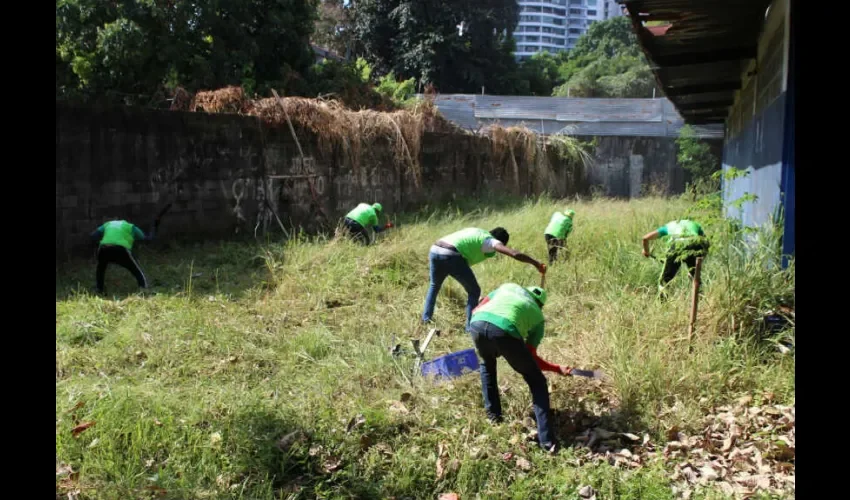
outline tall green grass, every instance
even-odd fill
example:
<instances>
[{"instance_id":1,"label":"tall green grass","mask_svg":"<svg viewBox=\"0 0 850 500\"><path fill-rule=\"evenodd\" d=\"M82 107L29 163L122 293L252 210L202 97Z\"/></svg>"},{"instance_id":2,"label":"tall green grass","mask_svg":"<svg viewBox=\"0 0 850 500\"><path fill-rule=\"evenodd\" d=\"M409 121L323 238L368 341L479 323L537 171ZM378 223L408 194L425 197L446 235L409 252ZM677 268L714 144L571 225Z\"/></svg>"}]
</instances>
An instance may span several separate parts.
<instances>
[{"instance_id":1,"label":"tall green grass","mask_svg":"<svg viewBox=\"0 0 850 500\"><path fill-rule=\"evenodd\" d=\"M404 347L426 331L418 324L428 283L428 248L437 238L465 226L506 227L511 235L509 245L543 260L547 252L542 232L553 210L569 206L577 212L567 260L551 267L547 276L546 335L539 353L549 361L581 367L601 367L612 379L605 384L549 375L554 409L572 414L581 410L662 442L668 428L696 429L699 416L712 406L745 394L772 393L777 402L794 402L794 357L778 353L772 342L793 339L793 329L771 337L758 332L758 318L767 309L793 300L795 272L773 265L777 242L766 235L746 254L747 241L710 214L703 214L714 246L703 267L703 293L692 353L687 344L690 287L684 269L669 287L670 300L659 303L655 291L661 263L641 256L640 236L692 209L686 201L652 198L626 202L600 199L568 202L543 199L521 203L434 208L398 217L402 223L369 248L325 237L258 246L227 242L175 248L156 253L142 251L142 264L155 285L151 292L136 295L131 275L110 268L106 286L114 295L105 299L88 294L95 267L83 261L57 272L56 389L56 459L80 472L77 482L83 498L138 498L158 492L170 498L435 498L439 492L456 491L464 498L577 498L577 486L590 483L603 498L672 498L663 463L651 463L636 472L580 461L584 452L570 448L554 458L515 443L532 405L524 381L501 362L499 375L507 424L494 427L485 421L477 375L436 386L412 376L414 358L389 354L394 339ZM442 332L429 346L429 357L472 346L463 330L465 293L455 281L447 280L438 299L435 319ZM484 294L508 280L527 286L540 282L533 267L500 256L474 268ZM528 457L533 468L525 473L500 457L505 451ZM436 463L441 443L446 462L458 462L437 478ZM70 429L86 420L97 423L74 439ZM277 440L293 432L301 438L279 450Z\"/></svg>"}]
</instances>

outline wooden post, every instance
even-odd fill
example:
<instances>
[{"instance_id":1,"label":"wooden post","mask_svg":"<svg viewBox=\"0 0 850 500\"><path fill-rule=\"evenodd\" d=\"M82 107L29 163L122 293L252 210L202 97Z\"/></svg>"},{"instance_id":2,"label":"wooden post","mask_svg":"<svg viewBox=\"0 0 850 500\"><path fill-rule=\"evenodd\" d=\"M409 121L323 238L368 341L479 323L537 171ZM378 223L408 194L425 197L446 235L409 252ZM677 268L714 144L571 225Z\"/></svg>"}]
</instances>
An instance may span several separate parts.
<instances>
[{"instance_id":1,"label":"wooden post","mask_svg":"<svg viewBox=\"0 0 850 500\"><path fill-rule=\"evenodd\" d=\"M693 282L692 300L688 337L689 351L692 351L693 347L691 342L696 320L698 307L699 296L699 292L701 281L701 269L703 258L699 256L696 260L694 277Z\"/></svg>"}]
</instances>

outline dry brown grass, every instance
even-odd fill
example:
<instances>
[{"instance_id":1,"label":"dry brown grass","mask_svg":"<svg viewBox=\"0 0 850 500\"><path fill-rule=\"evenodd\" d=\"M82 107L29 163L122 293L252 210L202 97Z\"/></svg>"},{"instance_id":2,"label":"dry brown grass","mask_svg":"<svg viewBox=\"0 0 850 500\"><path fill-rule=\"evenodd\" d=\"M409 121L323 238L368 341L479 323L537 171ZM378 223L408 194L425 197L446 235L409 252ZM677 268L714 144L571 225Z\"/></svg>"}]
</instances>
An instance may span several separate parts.
<instances>
[{"instance_id":1,"label":"dry brown grass","mask_svg":"<svg viewBox=\"0 0 850 500\"><path fill-rule=\"evenodd\" d=\"M196 94L189 105L189 111L201 111L209 113L240 113L246 104L246 98L242 87L230 86L221 89L210 91L201 91Z\"/></svg>"},{"instance_id":2,"label":"dry brown grass","mask_svg":"<svg viewBox=\"0 0 850 500\"><path fill-rule=\"evenodd\" d=\"M187 107L189 111L213 113L233 113L255 116L271 126L284 126L288 116L296 126L315 135L319 143L319 150L325 154L331 154L335 147L339 147L355 172L359 172L363 157L369 146L381 140L388 140L391 144L398 167L406 166L417 187L421 184L421 168L419 158L422 134L426 132L465 133L439 115L435 106L429 101L420 102L409 108L388 112L369 110L351 110L336 100L312 99L297 97L282 98L280 102L275 98L247 99L241 87L228 87L220 90L198 92Z\"/></svg>"},{"instance_id":3,"label":"dry brown grass","mask_svg":"<svg viewBox=\"0 0 850 500\"><path fill-rule=\"evenodd\" d=\"M516 186L519 190L519 180L520 165L517 161L518 157L528 170L532 181L537 183L536 190L545 190L549 186L553 186L557 180L550 156L549 148L551 140L544 139L535 132L523 126L503 127L497 125L486 128L484 134L491 140L494 161L498 164L508 163L512 169ZM568 162L583 162L585 157L559 154L563 147L556 148L556 154L559 158ZM558 137L558 142L569 141L577 145L578 141L574 137ZM575 146L576 152L582 148Z\"/></svg>"},{"instance_id":4,"label":"dry brown grass","mask_svg":"<svg viewBox=\"0 0 850 500\"><path fill-rule=\"evenodd\" d=\"M229 113L255 116L270 126L286 126L287 115L294 126L317 137L319 154L329 157L339 150L348 161L355 175L359 175L373 145L386 140L391 144L394 159L400 173L403 168L412 178L416 187L421 186L420 152L423 134L427 132L463 134L467 133L445 119L438 111L432 99L426 99L404 109L387 112L368 109L352 110L337 100L296 97L248 99L241 88L231 86L219 90L198 92L186 106L188 94L180 88L179 103L177 92L171 109L187 109L194 112ZM493 161L498 165L506 165L512 170L515 187L520 190L520 168L527 168L538 188L555 185L556 178L545 140L524 126L504 127L496 125L483 130L490 142ZM580 154L581 148L575 138L559 137L558 157L566 161L583 162L585 158ZM569 147L563 147L563 141L570 142ZM574 154L565 155L561 153L568 150Z\"/></svg>"}]
</instances>

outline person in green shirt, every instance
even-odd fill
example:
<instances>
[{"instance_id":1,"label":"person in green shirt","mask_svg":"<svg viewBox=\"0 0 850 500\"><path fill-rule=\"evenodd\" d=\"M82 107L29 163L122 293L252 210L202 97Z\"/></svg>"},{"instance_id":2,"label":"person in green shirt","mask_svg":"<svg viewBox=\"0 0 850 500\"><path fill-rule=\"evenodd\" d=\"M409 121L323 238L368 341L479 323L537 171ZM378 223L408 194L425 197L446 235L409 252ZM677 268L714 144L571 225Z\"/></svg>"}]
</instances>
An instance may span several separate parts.
<instances>
[{"instance_id":1,"label":"person in green shirt","mask_svg":"<svg viewBox=\"0 0 850 500\"><path fill-rule=\"evenodd\" d=\"M650 257L649 242L660 237L665 244L665 262L659 280L659 293L662 297L666 296L665 287L677 274L683 262L687 265L690 277L694 277L696 259L707 255L710 244L701 226L696 222L686 219L669 222L656 230L644 235L642 241L644 257Z\"/></svg>"},{"instance_id":2,"label":"person in green shirt","mask_svg":"<svg viewBox=\"0 0 850 500\"><path fill-rule=\"evenodd\" d=\"M371 239L368 232L367 228L372 227L375 234L392 227L392 223L388 222L382 227L379 226L379 216L382 212L382 206L379 202L371 205L364 203L360 203L345 216L343 220L343 225L351 237L365 245L369 244Z\"/></svg>"},{"instance_id":3,"label":"person in green shirt","mask_svg":"<svg viewBox=\"0 0 850 500\"><path fill-rule=\"evenodd\" d=\"M429 253L430 267L430 284L425 301L422 319L423 323L430 322L433 315L437 296L445 279L450 275L464 287L468 295L466 314L468 328L472 311L479 303L481 291L471 267L500 253L507 255L517 260L534 266L541 274L545 273L546 266L527 255L506 246L510 236L504 228L498 227L490 231L477 228L466 228L439 239L431 248Z\"/></svg>"},{"instance_id":4,"label":"person in green shirt","mask_svg":"<svg viewBox=\"0 0 850 500\"><path fill-rule=\"evenodd\" d=\"M138 227L124 220L111 220L98 227L91 235L92 240L98 241L96 278L96 288L98 293L103 294L106 268L110 264L116 264L130 271L136 279L140 288L147 288L147 280L140 266L132 254L132 249L135 241L149 241L153 239L155 231L153 230L147 235Z\"/></svg>"},{"instance_id":5,"label":"person in green shirt","mask_svg":"<svg viewBox=\"0 0 850 500\"><path fill-rule=\"evenodd\" d=\"M571 233L573 226L574 210L568 208L562 212L555 212L552 216L549 223L544 231L545 240L547 244L549 255L549 265L551 265L557 258L559 248L564 248L566 244L566 237Z\"/></svg>"},{"instance_id":6,"label":"person in green shirt","mask_svg":"<svg viewBox=\"0 0 850 500\"><path fill-rule=\"evenodd\" d=\"M549 419L550 403L547 383L543 370L566 375L571 375L571 368L543 361L536 352L544 336L544 318L542 310L547 300L546 290L535 286L525 288L513 283L505 283L489 294L473 312L470 327L470 333L480 360L480 373L485 410L491 422L499 422L503 419L497 377L497 357L502 356L509 365L524 378L531 392L533 407L537 422L539 445L548 451L555 452L555 440L553 426Z\"/></svg>"}]
</instances>

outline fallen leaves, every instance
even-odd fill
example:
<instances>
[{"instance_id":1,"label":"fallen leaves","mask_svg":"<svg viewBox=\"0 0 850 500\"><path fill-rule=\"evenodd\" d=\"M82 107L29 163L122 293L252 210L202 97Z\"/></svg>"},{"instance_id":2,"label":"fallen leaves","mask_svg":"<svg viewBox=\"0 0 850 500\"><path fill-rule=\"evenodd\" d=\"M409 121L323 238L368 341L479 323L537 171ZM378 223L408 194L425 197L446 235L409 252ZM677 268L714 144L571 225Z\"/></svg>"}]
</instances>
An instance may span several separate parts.
<instances>
[{"instance_id":1,"label":"fallen leaves","mask_svg":"<svg viewBox=\"0 0 850 500\"><path fill-rule=\"evenodd\" d=\"M331 456L323 462L322 467L322 471L327 474L334 472L340 468L343 461L338 457Z\"/></svg>"},{"instance_id":2,"label":"fallen leaves","mask_svg":"<svg viewBox=\"0 0 850 500\"><path fill-rule=\"evenodd\" d=\"M56 472L56 476L58 480L57 487L58 491L66 492L69 499L76 499L81 492L78 485L79 473L74 471L71 465L62 463L57 465Z\"/></svg>"},{"instance_id":3,"label":"fallen leaves","mask_svg":"<svg viewBox=\"0 0 850 500\"><path fill-rule=\"evenodd\" d=\"M530 462L526 459L522 457L518 457L515 462L517 467L521 470L526 471L526 472L531 470L532 466Z\"/></svg>"},{"instance_id":4,"label":"fallen leaves","mask_svg":"<svg viewBox=\"0 0 850 500\"><path fill-rule=\"evenodd\" d=\"M409 410L405 404L399 401L395 401L391 403L391 404L389 409L391 413L400 414L404 415L409 413Z\"/></svg>"},{"instance_id":5,"label":"fallen leaves","mask_svg":"<svg viewBox=\"0 0 850 500\"><path fill-rule=\"evenodd\" d=\"M448 447L447 443L441 442L438 446L436 465L436 479L439 480L443 479L447 474L456 472L460 467L460 461L456 459L449 460Z\"/></svg>"},{"instance_id":6,"label":"fallen leaves","mask_svg":"<svg viewBox=\"0 0 850 500\"><path fill-rule=\"evenodd\" d=\"M578 489L578 493L581 498L588 500L595 499L596 491L590 486L586 485L582 486Z\"/></svg>"},{"instance_id":7,"label":"fallen leaves","mask_svg":"<svg viewBox=\"0 0 850 500\"><path fill-rule=\"evenodd\" d=\"M459 500L459 498L458 494L451 492L449 493L444 493L439 496L438 500Z\"/></svg>"},{"instance_id":8,"label":"fallen leaves","mask_svg":"<svg viewBox=\"0 0 850 500\"><path fill-rule=\"evenodd\" d=\"M574 445L583 452L575 458L573 465L607 462L618 468L633 469L658 460L663 460L671 467L673 484L677 498L689 498L699 488L709 488L723 491L728 497L745 498L760 492L780 496L794 495L795 481L795 407L771 404L776 395L766 394L760 397L745 396L733 401L732 405L706 409L710 413L694 426L697 432L691 436L675 425L664 433L668 441L664 447L656 446L647 433L641 436L615 427L614 421L602 419L596 411L563 412L557 416L559 429L571 437ZM503 461L510 461L514 458L510 452L502 456ZM511 439L511 443L520 444L521 439Z\"/></svg>"},{"instance_id":9,"label":"fallen leaves","mask_svg":"<svg viewBox=\"0 0 850 500\"><path fill-rule=\"evenodd\" d=\"M76 438L83 432L96 424L93 420L88 422L84 422L78 425L71 430L72 436Z\"/></svg>"},{"instance_id":10,"label":"fallen leaves","mask_svg":"<svg viewBox=\"0 0 850 500\"><path fill-rule=\"evenodd\" d=\"M690 495L691 487L714 483L727 495L743 498L761 491L771 494L793 493L795 484L794 467L795 412L793 407L777 406L751 407L752 396L743 396L734 407L718 407L715 414L707 416L703 421L704 433L698 436L687 436L677 430L668 434L678 440L668 442L664 449L664 457L676 463L672 478L685 499Z\"/></svg>"},{"instance_id":11,"label":"fallen leaves","mask_svg":"<svg viewBox=\"0 0 850 500\"><path fill-rule=\"evenodd\" d=\"M85 401L78 401L72 408L65 413L70 414L71 414L75 412L81 408L85 405Z\"/></svg>"},{"instance_id":12,"label":"fallen leaves","mask_svg":"<svg viewBox=\"0 0 850 500\"><path fill-rule=\"evenodd\" d=\"M152 485L145 487L145 491L146 490L150 492L155 496L159 497L164 496L167 494L167 490L158 486Z\"/></svg>"},{"instance_id":13,"label":"fallen leaves","mask_svg":"<svg viewBox=\"0 0 850 500\"><path fill-rule=\"evenodd\" d=\"M210 435L210 445L213 447L219 447L222 440L222 436L219 432L215 432Z\"/></svg>"}]
</instances>

